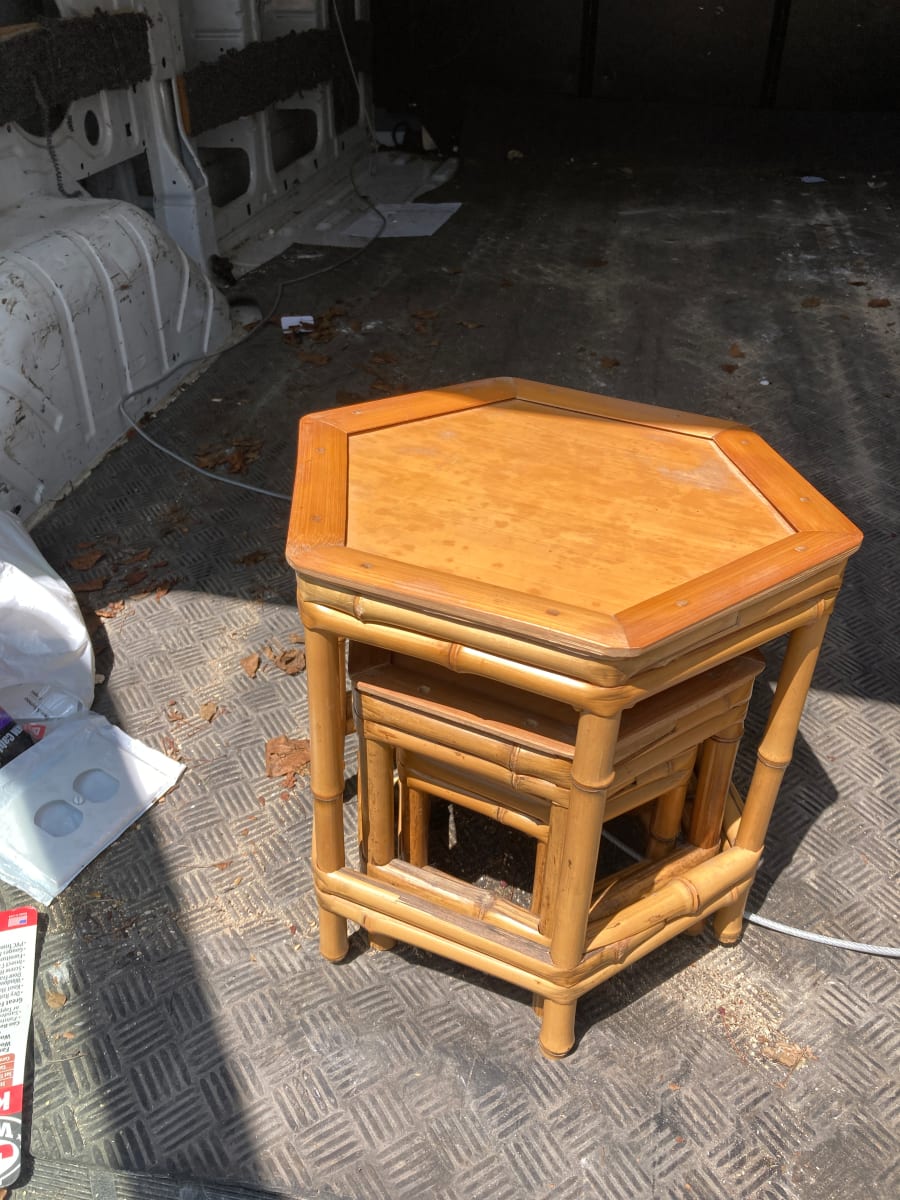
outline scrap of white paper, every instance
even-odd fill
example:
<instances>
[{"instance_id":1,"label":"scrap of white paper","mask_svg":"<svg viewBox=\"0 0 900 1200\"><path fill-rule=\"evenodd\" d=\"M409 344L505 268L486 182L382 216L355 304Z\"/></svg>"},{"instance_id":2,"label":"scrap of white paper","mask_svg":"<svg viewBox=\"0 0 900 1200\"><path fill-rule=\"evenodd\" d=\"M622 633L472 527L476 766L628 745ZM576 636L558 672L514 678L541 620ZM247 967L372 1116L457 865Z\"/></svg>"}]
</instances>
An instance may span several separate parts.
<instances>
[{"instance_id":1,"label":"scrap of white paper","mask_svg":"<svg viewBox=\"0 0 900 1200\"><path fill-rule=\"evenodd\" d=\"M385 228L381 231L381 222L375 212L369 210L344 230L345 236L367 238L378 236L385 238L394 237L429 237L443 226L460 207L460 202L383 204L378 206L378 211L386 220Z\"/></svg>"},{"instance_id":2,"label":"scrap of white paper","mask_svg":"<svg viewBox=\"0 0 900 1200\"><path fill-rule=\"evenodd\" d=\"M314 329L314 317L311 315L290 315L281 317L281 329L285 332L292 329L298 329L301 333Z\"/></svg>"}]
</instances>

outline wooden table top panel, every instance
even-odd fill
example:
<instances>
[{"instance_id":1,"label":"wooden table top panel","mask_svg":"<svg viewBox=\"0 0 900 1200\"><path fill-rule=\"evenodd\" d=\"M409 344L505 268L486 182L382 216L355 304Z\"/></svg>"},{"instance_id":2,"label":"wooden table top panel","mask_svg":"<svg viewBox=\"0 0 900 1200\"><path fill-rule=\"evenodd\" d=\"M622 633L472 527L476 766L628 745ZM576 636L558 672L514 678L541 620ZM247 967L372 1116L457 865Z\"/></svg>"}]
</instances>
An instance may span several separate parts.
<instances>
[{"instance_id":1,"label":"wooden table top panel","mask_svg":"<svg viewBox=\"0 0 900 1200\"><path fill-rule=\"evenodd\" d=\"M513 399L350 437L346 546L424 570L432 570L603 613L617 613L784 539L794 530L712 440Z\"/></svg>"}]
</instances>

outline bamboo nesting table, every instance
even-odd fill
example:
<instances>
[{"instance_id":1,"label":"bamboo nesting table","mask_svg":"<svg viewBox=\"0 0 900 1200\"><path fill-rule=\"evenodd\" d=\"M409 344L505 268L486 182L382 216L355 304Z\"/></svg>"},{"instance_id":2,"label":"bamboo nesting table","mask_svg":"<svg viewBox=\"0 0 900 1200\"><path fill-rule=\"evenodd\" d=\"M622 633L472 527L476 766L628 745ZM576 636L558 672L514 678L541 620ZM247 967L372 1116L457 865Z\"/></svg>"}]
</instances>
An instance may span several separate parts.
<instances>
[{"instance_id":1,"label":"bamboo nesting table","mask_svg":"<svg viewBox=\"0 0 900 1200\"><path fill-rule=\"evenodd\" d=\"M735 942L784 769L789 761L811 677L847 559L860 546L861 533L753 432L741 425L510 378L499 378L332 410L303 418L287 554L297 576L299 608L306 631L314 824L313 854L323 956L336 961L347 952L347 919L364 926L376 945L398 938L517 983L543 998L541 1046L551 1056L568 1052L574 1040L575 1001L590 988L710 914L720 941ZM416 897L346 865L343 839L344 638L564 703L578 713L563 851L550 919L539 944L448 910L437 897ZM747 796L729 815L719 852L650 887L637 917L617 924L592 952L586 940L605 804L614 782L619 723L624 709L783 635L790 637Z\"/></svg>"}]
</instances>

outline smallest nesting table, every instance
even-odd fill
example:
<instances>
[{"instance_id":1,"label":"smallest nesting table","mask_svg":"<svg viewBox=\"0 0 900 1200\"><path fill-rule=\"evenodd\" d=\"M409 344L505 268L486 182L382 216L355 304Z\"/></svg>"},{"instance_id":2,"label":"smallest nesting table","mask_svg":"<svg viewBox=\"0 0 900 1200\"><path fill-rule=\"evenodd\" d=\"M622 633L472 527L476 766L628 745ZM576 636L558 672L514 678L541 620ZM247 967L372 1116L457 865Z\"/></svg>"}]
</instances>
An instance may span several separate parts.
<instances>
[{"instance_id":1,"label":"smallest nesting table","mask_svg":"<svg viewBox=\"0 0 900 1200\"><path fill-rule=\"evenodd\" d=\"M366 928L376 945L399 938L518 983L543 998L541 1046L555 1056L572 1047L576 998L653 947L711 915L720 941L739 938L744 907L844 566L861 541L861 533L751 430L737 424L504 377L317 413L302 420L287 556L296 573L300 612L306 631L314 824L313 853L322 953L334 961L346 954L348 917ZM564 703L577 714L567 832L552 920L543 946L477 938L435 900L424 919L420 902L346 864L343 832L344 638ZM716 887L696 888L687 909L650 914L643 936L586 968L585 940L607 795L613 785L619 723L624 709L783 635L791 635L745 800L731 802L715 864Z\"/></svg>"}]
</instances>

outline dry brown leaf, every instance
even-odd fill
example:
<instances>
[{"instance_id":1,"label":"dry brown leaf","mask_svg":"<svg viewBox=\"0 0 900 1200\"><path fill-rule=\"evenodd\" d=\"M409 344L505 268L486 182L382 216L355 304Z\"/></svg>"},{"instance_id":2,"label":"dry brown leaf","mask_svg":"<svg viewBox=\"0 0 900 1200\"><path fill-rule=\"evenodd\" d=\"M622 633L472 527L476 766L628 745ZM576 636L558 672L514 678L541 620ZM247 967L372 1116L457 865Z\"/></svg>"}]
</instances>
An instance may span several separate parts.
<instances>
[{"instance_id":1,"label":"dry brown leaf","mask_svg":"<svg viewBox=\"0 0 900 1200\"><path fill-rule=\"evenodd\" d=\"M801 307L806 308L816 308L820 306L821 302L820 298L813 296L804 298L801 302Z\"/></svg>"},{"instance_id":2,"label":"dry brown leaf","mask_svg":"<svg viewBox=\"0 0 900 1200\"><path fill-rule=\"evenodd\" d=\"M56 990L48 990L45 994L45 999L47 1004L51 1009L58 1010L64 1007L68 1001L68 997L60 991Z\"/></svg>"},{"instance_id":3,"label":"dry brown leaf","mask_svg":"<svg viewBox=\"0 0 900 1200\"><path fill-rule=\"evenodd\" d=\"M306 364L320 366L327 365L331 360L331 356L326 354L299 350L295 353L298 360Z\"/></svg>"},{"instance_id":4,"label":"dry brown leaf","mask_svg":"<svg viewBox=\"0 0 900 1200\"><path fill-rule=\"evenodd\" d=\"M376 365L390 365L397 362L398 357L395 353L388 351L372 353L370 361Z\"/></svg>"},{"instance_id":5,"label":"dry brown leaf","mask_svg":"<svg viewBox=\"0 0 900 1200\"><path fill-rule=\"evenodd\" d=\"M148 577L148 571L141 569L135 569L124 576L122 582L125 586L134 587L144 582Z\"/></svg>"},{"instance_id":6,"label":"dry brown leaf","mask_svg":"<svg viewBox=\"0 0 900 1200\"><path fill-rule=\"evenodd\" d=\"M867 285L867 280L847 280L850 286L858 287Z\"/></svg>"},{"instance_id":7,"label":"dry brown leaf","mask_svg":"<svg viewBox=\"0 0 900 1200\"><path fill-rule=\"evenodd\" d=\"M892 305L890 300L886 298L873 298L868 301L868 307L873 308L884 308L891 307Z\"/></svg>"},{"instance_id":8,"label":"dry brown leaf","mask_svg":"<svg viewBox=\"0 0 900 1200\"><path fill-rule=\"evenodd\" d=\"M102 590L108 584L108 577L104 576L78 582L69 585L72 591L76 593L88 593Z\"/></svg>"},{"instance_id":9,"label":"dry brown leaf","mask_svg":"<svg viewBox=\"0 0 900 1200\"><path fill-rule=\"evenodd\" d=\"M255 678L261 662L260 654L254 652L241 659L240 664L248 678Z\"/></svg>"},{"instance_id":10,"label":"dry brown leaf","mask_svg":"<svg viewBox=\"0 0 900 1200\"><path fill-rule=\"evenodd\" d=\"M212 701L201 703L198 714L200 718L208 722L212 722L222 711L218 705Z\"/></svg>"},{"instance_id":11,"label":"dry brown leaf","mask_svg":"<svg viewBox=\"0 0 900 1200\"><path fill-rule=\"evenodd\" d=\"M151 548L146 548L137 552L136 552L122 560L124 565L128 565L146 561L152 553Z\"/></svg>"},{"instance_id":12,"label":"dry brown leaf","mask_svg":"<svg viewBox=\"0 0 900 1200\"><path fill-rule=\"evenodd\" d=\"M269 552L264 550L255 550L236 559L235 562L241 565L255 565L263 561L269 556Z\"/></svg>"},{"instance_id":13,"label":"dry brown leaf","mask_svg":"<svg viewBox=\"0 0 900 1200\"><path fill-rule=\"evenodd\" d=\"M75 556L68 562L68 566L76 570L83 571L90 570L99 561L104 557L104 552L100 550L91 550Z\"/></svg>"},{"instance_id":14,"label":"dry brown leaf","mask_svg":"<svg viewBox=\"0 0 900 1200\"><path fill-rule=\"evenodd\" d=\"M171 577L173 578L160 581L155 590L155 598L158 604L163 597L169 593L172 588L178 581L177 577Z\"/></svg>"},{"instance_id":15,"label":"dry brown leaf","mask_svg":"<svg viewBox=\"0 0 900 1200\"><path fill-rule=\"evenodd\" d=\"M745 353L741 348L738 343L733 343L729 349L728 353L730 357L738 359L746 357Z\"/></svg>"},{"instance_id":16,"label":"dry brown leaf","mask_svg":"<svg viewBox=\"0 0 900 1200\"><path fill-rule=\"evenodd\" d=\"M310 759L309 750L309 741L305 739L291 739L284 735L280 735L267 741L265 749L266 757L266 773L268 778L276 778L290 776L307 768Z\"/></svg>"},{"instance_id":17,"label":"dry brown leaf","mask_svg":"<svg viewBox=\"0 0 900 1200\"><path fill-rule=\"evenodd\" d=\"M185 715L179 710L176 700L170 700L165 711L167 719L171 722L177 722L186 720Z\"/></svg>"},{"instance_id":18,"label":"dry brown leaf","mask_svg":"<svg viewBox=\"0 0 900 1200\"><path fill-rule=\"evenodd\" d=\"M461 320L456 323L466 329L471 330L483 327L482 323L473 321Z\"/></svg>"},{"instance_id":19,"label":"dry brown leaf","mask_svg":"<svg viewBox=\"0 0 900 1200\"><path fill-rule=\"evenodd\" d=\"M738 370L738 364L734 363L724 363L720 365L722 370L727 373L731 374Z\"/></svg>"},{"instance_id":20,"label":"dry brown leaf","mask_svg":"<svg viewBox=\"0 0 900 1200\"><path fill-rule=\"evenodd\" d=\"M182 762L181 752L173 737L169 735L164 735L161 740L164 754L175 761Z\"/></svg>"},{"instance_id":21,"label":"dry brown leaf","mask_svg":"<svg viewBox=\"0 0 900 1200\"><path fill-rule=\"evenodd\" d=\"M96 615L103 620L109 620L119 616L125 611L125 600L115 600L101 608L96 609Z\"/></svg>"},{"instance_id":22,"label":"dry brown leaf","mask_svg":"<svg viewBox=\"0 0 900 1200\"><path fill-rule=\"evenodd\" d=\"M224 860L219 862L213 863L212 866L219 870L225 870L230 867L233 860Z\"/></svg>"},{"instance_id":23,"label":"dry brown leaf","mask_svg":"<svg viewBox=\"0 0 900 1200\"><path fill-rule=\"evenodd\" d=\"M305 634L295 632L288 635L288 640L294 644L305 644Z\"/></svg>"},{"instance_id":24,"label":"dry brown leaf","mask_svg":"<svg viewBox=\"0 0 900 1200\"><path fill-rule=\"evenodd\" d=\"M66 1040L70 1040L74 1039L76 1035L73 1031L64 1031L61 1035L62 1038ZM0 1200L2 1200L2 1194L0 1194Z\"/></svg>"},{"instance_id":25,"label":"dry brown leaf","mask_svg":"<svg viewBox=\"0 0 900 1200\"><path fill-rule=\"evenodd\" d=\"M271 647L265 646L263 652L273 664L289 675L297 675L305 669L306 661L305 651L297 647L288 648L276 654Z\"/></svg>"},{"instance_id":26,"label":"dry brown leaf","mask_svg":"<svg viewBox=\"0 0 900 1200\"><path fill-rule=\"evenodd\" d=\"M614 357L603 355L600 359L601 366L605 369L614 369L620 365L620 360Z\"/></svg>"}]
</instances>

